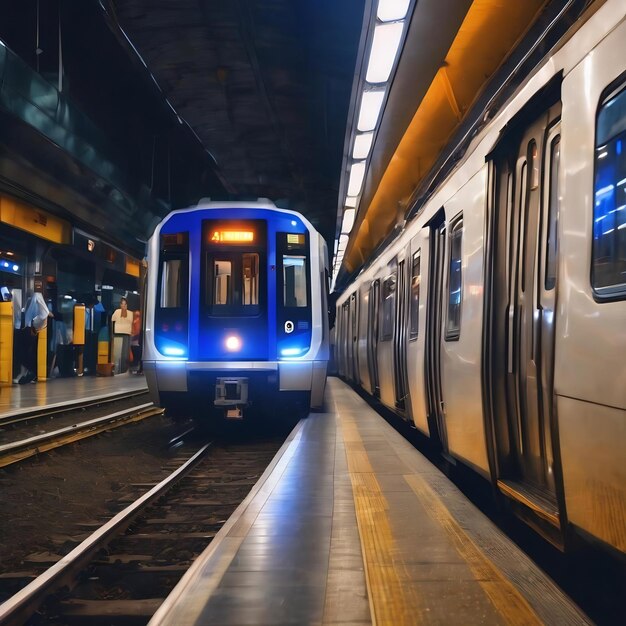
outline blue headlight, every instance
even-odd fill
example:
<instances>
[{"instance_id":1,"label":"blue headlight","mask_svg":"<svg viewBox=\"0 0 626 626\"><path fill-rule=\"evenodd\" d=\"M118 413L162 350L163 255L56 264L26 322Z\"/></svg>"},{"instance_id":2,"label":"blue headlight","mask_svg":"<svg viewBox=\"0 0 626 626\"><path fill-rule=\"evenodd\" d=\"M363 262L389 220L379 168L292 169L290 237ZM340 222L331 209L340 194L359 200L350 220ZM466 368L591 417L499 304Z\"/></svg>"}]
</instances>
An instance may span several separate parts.
<instances>
[{"instance_id":1,"label":"blue headlight","mask_svg":"<svg viewBox=\"0 0 626 626\"><path fill-rule=\"evenodd\" d=\"M168 345L163 347L161 351L164 355L171 356L177 356L181 357L185 355L185 350L179 347Z\"/></svg>"},{"instance_id":2,"label":"blue headlight","mask_svg":"<svg viewBox=\"0 0 626 626\"><path fill-rule=\"evenodd\" d=\"M308 349L309 348L290 347L292 348L287 348L281 349L281 356L298 356L307 351Z\"/></svg>"}]
</instances>

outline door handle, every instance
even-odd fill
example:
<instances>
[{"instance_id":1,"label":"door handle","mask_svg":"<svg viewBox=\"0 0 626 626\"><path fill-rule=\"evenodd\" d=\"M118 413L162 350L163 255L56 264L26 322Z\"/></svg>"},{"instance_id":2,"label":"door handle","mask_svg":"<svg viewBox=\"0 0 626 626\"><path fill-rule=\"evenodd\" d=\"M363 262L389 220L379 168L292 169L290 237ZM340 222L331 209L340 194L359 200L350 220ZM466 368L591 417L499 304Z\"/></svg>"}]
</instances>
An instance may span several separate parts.
<instances>
[{"instance_id":1,"label":"door handle","mask_svg":"<svg viewBox=\"0 0 626 626\"><path fill-rule=\"evenodd\" d=\"M538 307L534 312L533 324L532 329L533 334L532 339L532 358L536 365L538 361L540 349L540 343L542 320L542 315L543 311L541 307Z\"/></svg>"},{"instance_id":2,"label":"door handle","mask_svg":"<svg viewBox=\"0 0 626 626\"><path fill-rule=\"evenodd\" d=\"M514 325L515 311L513 305L508 305L507 310L507 314L508 318L507 323L507 328L508 332L507 341L508 345L507 350L507 370L509 374L513 374L513 357L514 335Z\"/></svg>"}]
</instances>

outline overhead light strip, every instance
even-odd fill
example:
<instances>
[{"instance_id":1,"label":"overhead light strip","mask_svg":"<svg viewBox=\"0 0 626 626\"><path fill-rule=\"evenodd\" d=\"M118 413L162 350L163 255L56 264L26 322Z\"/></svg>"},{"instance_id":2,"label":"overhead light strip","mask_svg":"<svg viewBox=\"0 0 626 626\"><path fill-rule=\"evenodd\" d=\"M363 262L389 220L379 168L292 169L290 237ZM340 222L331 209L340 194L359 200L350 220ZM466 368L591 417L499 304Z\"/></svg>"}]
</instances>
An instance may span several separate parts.
<instances>
[{"instance_id":1,"label":"overhead light strip","mask_svg":"<svg viewBox=\"0 0 626 626\"><path fill-rule=\"evenodd\" d=\"M385 22L400 20L403 20L406 16L411 0L378 0L377 17L380 21Z\"/></svg>"},{"instance_id":2,"label":"overhead light strip","mask_svg":"<svg viewBox=\"0 0 626 626\"><path fill-rule=\"evenodd\" d=\"M347 172L348 178L347 193L342 211L341 228L340 235L335 242L333 278L333 287L342 262L348 241L348 236L354 226L367 169L373 146L376 131L379 125L383 106L388 89L388 83L397 62L406 24L406 19L412 0L378 0L376 8L376 22L371 35L368 60L364 66L365 72L356 122L356 128L351 138L351 163Z\"/></svg>"}]
</instances>

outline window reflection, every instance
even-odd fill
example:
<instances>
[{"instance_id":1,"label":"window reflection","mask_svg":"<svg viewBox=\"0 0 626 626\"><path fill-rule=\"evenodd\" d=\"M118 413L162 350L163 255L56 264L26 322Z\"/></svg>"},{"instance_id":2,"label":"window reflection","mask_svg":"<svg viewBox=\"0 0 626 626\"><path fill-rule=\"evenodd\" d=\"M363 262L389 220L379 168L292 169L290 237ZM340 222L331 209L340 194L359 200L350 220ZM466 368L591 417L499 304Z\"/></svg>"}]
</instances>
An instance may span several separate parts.
<instances>
[{"instance_id":1,"label":"window reflection","mask_svg":"<svg viewBox=\"0 0 626 626\"><path fill-rule=\"evenodd\" d=\"M598 115L595 157L595 171L593 225L592 284L598 293L604 295L612 295L626 292L626 90L622 89L618 94L609 96L601 107Z\"/></svg>"},{"instance_id":2,"label":"window reflection","mask_svg":"<svg viewBox=\"0 0 626 626\"><path fill-rule=\"evenodd\" d=\"M176 308L182 306L183 268L183 261L179 259L162 261L160 308Z\"/></svg>"},{"instance_id":3,"label":"window reflection","mask_svg":"<svg viewBox=\"0 0 626 626\"><path fill-rule=\"evenodd\" d=\"M421 249L413 255L412 266L411 291L410 312L410 338L414 338L418 336L419 324L419 304L420 294L421 272Z\"/></svg>"},{"instance_id":4,"label":"window reflection","mask_svg":"<svg viewBox=\"0 0 626 626\"><path fill-rule=\"evenodd\" d=\"M232 265L230 261L222 260L214 261L214 279L213 302L214 305L227 305L231 304L231 285Z\"/></svg>"},{"instance_id":5,"label":"window reflection","mask_svg":"<svg viewBox=\"0 0 626 626\"><path fill-rule=\"evenodd\" d=\"M446 333L446 340L456 339L460 336L461 314L462 290L462 240L463 224L462 217L458 217L451 227L449 237L450 249L448 279L448 299Z\"/></svg>"},{"instance_id":6,"label":"window reflection","mask_svg":"<svg viewBox=\"0 0 626 626\"><path fill-rule=\"evenodd\" d=\"M306 257L302 255L283 255L283 284L284 306L289 307L307 307L307 287L306 264Z\"/></svg>"}]
</instances>

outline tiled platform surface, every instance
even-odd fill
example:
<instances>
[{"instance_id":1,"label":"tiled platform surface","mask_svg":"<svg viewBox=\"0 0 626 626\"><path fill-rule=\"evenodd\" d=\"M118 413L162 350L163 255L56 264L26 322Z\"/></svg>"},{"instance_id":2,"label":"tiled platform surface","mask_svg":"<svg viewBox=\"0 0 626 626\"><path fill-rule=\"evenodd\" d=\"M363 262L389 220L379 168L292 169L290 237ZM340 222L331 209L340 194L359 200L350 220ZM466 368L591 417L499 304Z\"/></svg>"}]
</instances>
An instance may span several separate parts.
<instances>
[{"instance_id":1,"label":"tiled platform surface","mask_svg":"<svg viewBox=\"0 0 626 626\"><path fill-rule=\"evenodd\" d=\"M585 624L589 622L558 588L436 469L351 390L338 379L329 379L327 390L327 413L313 414L299 424L256 486L184 577L151 621L151 625L338 624L350 625L375 624Z\"/></svg>"},{"instance_id":2,"label":"tiled platform surface","mask_svg":"<svg viewBox=\"0 0 626 626\"><path fill-rule=\"evenodd\" d=\"M43 408L55 408L76 401L94 400L130 392L146 389L145 377L138 375L133 375L128 373L109 377L102 377L86 376L80 377L51 379L44 382L37 382L24 385L14 385L0 388L0 423L9 417L27 413L33 410Z\"/></svg>"}]
</instances>

